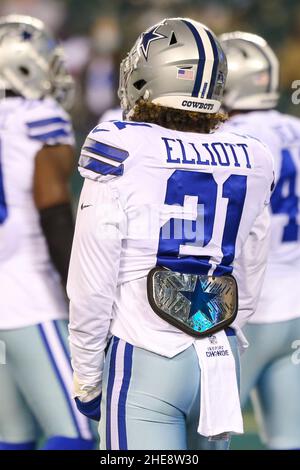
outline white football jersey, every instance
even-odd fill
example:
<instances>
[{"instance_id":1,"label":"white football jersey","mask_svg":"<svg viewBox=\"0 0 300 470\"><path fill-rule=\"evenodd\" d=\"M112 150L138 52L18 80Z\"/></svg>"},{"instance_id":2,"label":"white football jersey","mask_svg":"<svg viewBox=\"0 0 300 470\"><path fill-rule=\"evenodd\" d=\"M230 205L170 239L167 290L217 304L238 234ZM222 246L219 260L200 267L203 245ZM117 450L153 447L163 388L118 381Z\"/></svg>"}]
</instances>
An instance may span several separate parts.
<instances>
[{"instance_id":1,"label":"white football jersey","mask_svg":"<svg viewBox=\"0 0 300 470\"><path fill-rule=\"evenodd\" d=\"M99 382L99 370L108 338L112 334L131 344L171 358L194 343L194 338L170 325L156 315L149 304L147 296L147 275L156 264L178 272L221 275L230 272L236 277L239 289L239 311L235 326L242 326L255 309L265 268L269 218L266 206L269 202L273 177L273 160L266 147L255 139L228 133L211 135L180 132L145 123L116 121L100 124L90 133L83 146L79 163L80 172L85 179L79 205L68 280L68 292L70 299L70 338L74 369L85 382Z\"/></svg>"},{"instance_id":2,"label":"white football jersey","mask_svg":"<svg viewBox=\"0 0 300 470\"><path fill-rule=\"evenodd\" d=\"M300 187L300 120L292 116L286 115L274 110L259 111L236 115L225 124L221 130L249 134L259 139L268 146L274 158L275 174L275 187L271 197L270 209L271 215L271 238L267 269L261 297L256 314L251 318L250 322L261 323L289 320L300 316L300 300L298 294L298 290L300 283L300 209L299 205Z\"/></svg>"},{"instance_id":3,"label":"white football jersey","mask_svg":"<svg viewBox=\"0 0 300 470\"><path fill-rule=\"evenodd\" d=\"M99 121L99 122L103 122L117 120L122 120L123 114L122 109L119 107L115 107L117 108L111 108L104 112Z\"/></svg>"},{"instance_id":4,"label":"white football jersey","mask_svg":"<svg viewBox=\"0 0 300 470\"><path fill-rule=\"evenodd\" d=\"M53 319L63 318L67 316L67 310L59 278L51 262L46 242L39 221L39 215L33 200L33 182L36 154L44 145L67 144L74 145L73 132L69 117L53 99L39 100L27 100L20 97L4 99L0 101L0 313L0 329L17 328Z\"/></svg>"}]
</instances>

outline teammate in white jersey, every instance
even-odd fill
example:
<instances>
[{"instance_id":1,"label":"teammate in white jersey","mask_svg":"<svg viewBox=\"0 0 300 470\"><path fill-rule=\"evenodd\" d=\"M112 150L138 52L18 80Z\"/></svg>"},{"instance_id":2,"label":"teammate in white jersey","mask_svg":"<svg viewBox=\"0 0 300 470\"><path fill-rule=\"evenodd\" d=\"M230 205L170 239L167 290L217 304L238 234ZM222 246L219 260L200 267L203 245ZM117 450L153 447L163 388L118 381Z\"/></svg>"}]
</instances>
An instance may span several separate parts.
<instances>
[{"instance_id":1,"label":"teammate in white jersey","mask_svg":"<svg viewBox=\"0 0 300 470\"><path fill-rule=\"evenodd\" d=\"M229 75L225 91L224 106L231 113L231 117L222 130L245 134L250 134L266 143L270 149L275 161L275 188L271 198L271 240L266 275L258 308L245 329L246 335L250 342L250 347L242 358L242 369L241 400L244 405L251 392L263 438L268 447L275 449L287 449L300 448L300 379L299 368L293 360L293 354L300 336L300 302L298 292L300 281L299 182L300 122L297 118L283 114L275 110L278 99L279 64L275 54L262 38L251 34L237 32L223 35L221 39L228 58Z\"/></svg>"},{"instance_id":2,"label":"teammate in white jersey","mask_svg":"<svg viewBox=\"0 0 300 470\"><path fill-rule=\"evenodd\" d=\"M0 19L0 79L3 95L0 104L0 342L5 345L6 357L0 367L0 450L34 449L43 437L43 449L91 449L93 443L87 420L78 413L71 396L72 375L67 343L67 306L63 285L66 281L73 234L73 224L68 183L74 161L74 136L69 116L58 103L62 99L67 99L71 90L71 77L65 72L59 47L40 21L29 17L10 16Z\"/></svg>"},{"instance_id":3,"label":"teammate in white jersey","mask_svg":"<svg viewBox=\"0 0 300 470\"><path fill-rule=\"evenodd\" d=\"M100 420L100 449L226 449L231 433L241 433L243 429L238 392L238 355L236 334L255 309L265 267L269 217L267 211L273 178L273 160L266 147L254 139L229 133L219 134L210 133L225 118L219 111L227 71L226 58L214 34L203 25L190 19L176 18L162 21L142 34L122 64L119 94L126 120L101 123L90 133L83 146L79 164L80 172L85 179L79 205L68 280L68 294L70 298L70 341L74 373L74 394L78 408L86 415ZM238 306L234 278L238 282L239 297Z\"/></svg>"},{"instance_id":4,"label":"teammate in white jersey","mask_svg":"<svg viewBox=\"0 0 300 470\"><path fill-rule=\"evenodd\" d=\"M122 115L122 109L119 107L115 107L117 108L111 108L104 112L99 121L99 122L103 122L117 120L122 120L123 116Z\"/></svg>"}]
</instances>

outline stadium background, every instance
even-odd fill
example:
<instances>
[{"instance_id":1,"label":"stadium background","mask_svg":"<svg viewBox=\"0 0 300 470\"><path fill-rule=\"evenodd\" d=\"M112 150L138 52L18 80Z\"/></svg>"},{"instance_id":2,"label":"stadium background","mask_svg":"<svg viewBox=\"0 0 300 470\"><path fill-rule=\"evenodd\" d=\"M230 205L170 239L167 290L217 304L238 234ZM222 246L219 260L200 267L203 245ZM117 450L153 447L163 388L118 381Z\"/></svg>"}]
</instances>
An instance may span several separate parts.
<instances>
[{"instance_id":1,"label":"stadium background","mask_svg":"<svg viewBox=\"0 0 300 470\"><path fill-rule=\"evenodd\" d=\"M300 21L300 0L117 0L0 0L0 15L13 13L28 14L41 18L61 40L65 48L68 67L76 80L76 99L72 114L76 132L77 144L79 149L88 131L97 124L100 116L108 109L118 105L116 93L118 81L118 72L120 60L131 46L141 31L167 16L184 16L193 18L206 24L217 34L234 30L242 30L259 34L267 39L278 55L281 65L281 91L280 110L300 116L300 106L293 105L291 100L292 90L291 85L293 81L299 79ZM262 449L263 446L259 439L250 403L245 412L246 435L233 439L232 449ZM80 178L75 172L72 184L75 206L81 185Z\"/></svg>"}]
</instances>

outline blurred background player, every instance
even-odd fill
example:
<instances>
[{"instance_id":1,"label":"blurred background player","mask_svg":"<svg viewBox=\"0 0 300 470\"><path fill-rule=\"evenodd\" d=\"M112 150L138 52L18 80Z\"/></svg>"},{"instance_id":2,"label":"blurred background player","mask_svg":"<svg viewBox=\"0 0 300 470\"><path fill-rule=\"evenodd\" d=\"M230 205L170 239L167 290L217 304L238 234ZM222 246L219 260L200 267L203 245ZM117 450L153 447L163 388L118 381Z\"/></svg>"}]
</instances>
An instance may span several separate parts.
<instances>
[{"instance_id":1,"label":"blurred background player","mask_svg":"<svg viewBox=\"0 0 300 470\"><path fill-rule=\"evenodd\" d=\"M257 139L213 132L225 117L219 111L227 73L226 57L214 34L202 24L187 18L169 18L151 27L142 34L121 64L119 96L126 120L101 123L90 132L83 146L79 163L80 172L85 180L79 204L68 282L70 301L70 340L74 372L74 393L78 407L84 414L99 420L101 400L100 439L101 449L226 449L232 432L242 433L242 424L238 391L238 357L236 331L240 337L240 329L255 309L265 268L269 217L267 209L273 180L273 160L267 149ZM232 274L236 277L239 289L238 315L233 324L236 308ZM226 304L226 322L219 321ZM205 336L195 339L196 331Z\"/></svg>"},{"instance_id":2,"label":"blurred background player","mask_svg":"<svg viewBox=\"0 0 300 470\"><path fill-rule=\"evenodd\" d=\"M300 120L275 110L278 100L279 63L274 53L263 38L255 35L241 32L235 32L221 35L221 42L227 55L229 72L224 97L224 107L229 113L231 117L221 130L230 130L239 134L249 134L259 139L268 146L275 160L275 188L272 194L270 208L272 217L270 250L266 275L259 304L256 312L244 330L250 345L242 359L241 401L244 406L250 393L256 410L263 440L271 449L300 449L300 378L299 369L292 359L293 343L300 338L300 299L299 295L300 275L300 254L299 207L300 185L299 177L300 167Z\"/></svg>"},{"instance_id":3,"label":"blurred background player","mask_svg":"<svg viewBox=\"0 0 300 470\"><path fill-rule=\"evenodd\" d=\"M70 202L69 180L74 164L74 137L69 116L61 107L70 103L73 85L72 80L65 69L61 49L40 20L21 16L10 16L0 18L0 83L2 95L0 104L0 339L6 346L6 364L0 367L0 449L34 449L41 437L45 440L43 449L91 449L93 443L87 420L78 413L69 395L72 376L67 343L67 305L64 290L66 282L73 232L73 220Z\"/></svg>"},{"instance_id":4,"label":"blurred background player","mask_svg":"<svg viewBox=\"0 0 300 470\"><path fill-rule=\"evenodd\" d=\"M108 110L102 115L99 122L103 122L117 120L121 120L123 119L123 115L122 110L120 107L116 107Z\"/></svg>"}]
</instances>

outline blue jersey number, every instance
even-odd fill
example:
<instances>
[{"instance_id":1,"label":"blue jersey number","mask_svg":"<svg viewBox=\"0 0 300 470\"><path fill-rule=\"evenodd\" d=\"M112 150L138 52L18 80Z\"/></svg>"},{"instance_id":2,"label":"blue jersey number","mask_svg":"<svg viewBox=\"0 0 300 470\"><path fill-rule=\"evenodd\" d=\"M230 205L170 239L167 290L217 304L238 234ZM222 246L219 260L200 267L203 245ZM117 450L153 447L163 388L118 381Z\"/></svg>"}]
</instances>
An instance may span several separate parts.
<instances>
[{"instance_id":1,"label":"blue jersey number","mask_svg":"<svg viewBox=\"0 0 300 470\"><path fill-rule=\"evenodd\" d=\"M291 149L282 149L282 160L280 177L277 183L271 198L271 207L273 214L284 214L288 216L288 221L283 230L282 242L294 242L298 240L299 236L299 225L297 220L299 211L299 196L297 193L297 167ZM300 152L298 148L296 152Z\"/></svg>"},{"instance_id":2,"label":"blue jersey number","mask_svg":"<svg viewBox=\"0 0 300 470\"><path fill-rule=\"evenodd\" d=\"M198 208L198 218L187 225L190 229L186 230L186 219L172 218L161 228L157 260L157 264L179 272L183 272L199 274L207 274L212 266L210 262L213 256L215 266L214 275L221 275L232 271L232 264L235 254L235 244L245 201L247 185L247 177L243 175L232 175L222 184L221 195L218 186L212 174L176 170L168 180L165 202L166 205L171 205L185 207L187 198L193 196ZM197 230L197 224L202 227L202 231Z\"/></svg>"},{"instance_id":3,"label":"blue jersey number","mask_svg":"<svg viewBox=\"0 0 300 470\"><path fill-rule=\"evenodd\" d=\"M2 224L5 220L7 217L8 213L7 208L4 191L3 175L2 170L2 161L1 144L1 140L0 143L0 224Z\"/></svg>"}]
</instances>

